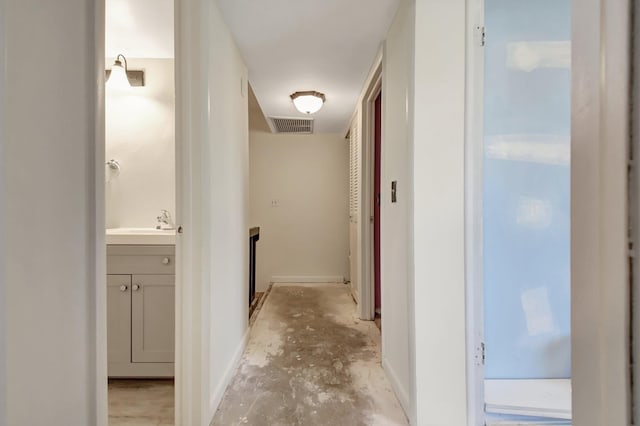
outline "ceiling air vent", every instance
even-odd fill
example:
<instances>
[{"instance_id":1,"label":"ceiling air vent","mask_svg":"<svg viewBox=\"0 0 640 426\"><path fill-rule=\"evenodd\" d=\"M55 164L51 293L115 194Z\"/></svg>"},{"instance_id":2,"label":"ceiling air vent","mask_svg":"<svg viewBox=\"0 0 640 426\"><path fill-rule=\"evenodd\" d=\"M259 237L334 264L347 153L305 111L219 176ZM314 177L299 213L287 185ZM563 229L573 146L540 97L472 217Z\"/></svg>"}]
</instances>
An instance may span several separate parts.
<instances>
[{"instance_id":1,"label":"ceiling air vent","mask_svg":"<svg viewBox=\"0 0 640 426\"><path fill-rule=\"evenodd\" d=\"M272 124L272 130L276 133L286 133L305 134L309 134L313 133L313 124L314 120L305 118L292 118L270 117Z\"/></svg>"}]
</instances>

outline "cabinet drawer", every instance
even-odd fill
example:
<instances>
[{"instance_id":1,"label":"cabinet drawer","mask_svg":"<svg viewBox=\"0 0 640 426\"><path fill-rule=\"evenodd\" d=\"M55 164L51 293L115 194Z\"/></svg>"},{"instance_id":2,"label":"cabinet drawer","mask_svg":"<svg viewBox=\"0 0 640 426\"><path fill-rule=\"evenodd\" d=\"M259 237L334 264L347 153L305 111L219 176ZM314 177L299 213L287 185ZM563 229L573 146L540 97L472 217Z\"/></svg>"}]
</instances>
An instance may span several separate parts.
<instances>
[{"instance_id":1,"label":"cabinet drawer","mask_svg":"<svg viewBox=\"0 0 640 426\"><path fill-rule=\"evenodd\" d=\"M126 275L141 274L171 275L175 274L175 250L173 246L109 246L107 249L107 274L128 274Z\"/></svg>"},{"instance_id":2,"label":"cabinet drawer","mask_svg":"<svg viewBox=\"0 0 640 426\"><path fill-rule=\"evenodd\" d=\"M150 274L171 275L175 274L175 256L171 255L161 256L124 256L116 255L107 257L107 268L108 274Z\"/></svg>"}]
</instances>

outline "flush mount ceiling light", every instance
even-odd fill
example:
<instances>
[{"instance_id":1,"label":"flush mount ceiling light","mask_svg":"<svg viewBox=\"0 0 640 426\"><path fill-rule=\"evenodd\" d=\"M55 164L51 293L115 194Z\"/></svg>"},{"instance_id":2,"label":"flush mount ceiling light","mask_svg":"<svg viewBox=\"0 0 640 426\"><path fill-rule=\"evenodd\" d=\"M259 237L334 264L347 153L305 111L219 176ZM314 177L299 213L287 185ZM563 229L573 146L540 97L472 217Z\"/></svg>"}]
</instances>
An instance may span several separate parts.
<instances>
[{"instance_id":1,"label":"flush mount ceiling light","mask_svg":"<svg viewBox=\"0 0 640 426\"><path fill-rule=\"evenodd\" d=\"M127 61L125 57L120 53L116 58L111 70L107 70L107 83L110 88L122 90L135 86L144 86L144 72L140 70L134 71L128 70Z\"/></svg>"},{"instance_id":2,"label":"flush mount ceiling light","mask_svg":"<svg viewBox=\"0 0 640 426\"><path fill-rule=\"evenodd\" d=\"M307 114L311 114L315 113L321 109L325 101L325 95L319 92L313 91L303 91L301 92L296 92L290 96L297 110L303 113Z\"/></svg>"}]
</instances>

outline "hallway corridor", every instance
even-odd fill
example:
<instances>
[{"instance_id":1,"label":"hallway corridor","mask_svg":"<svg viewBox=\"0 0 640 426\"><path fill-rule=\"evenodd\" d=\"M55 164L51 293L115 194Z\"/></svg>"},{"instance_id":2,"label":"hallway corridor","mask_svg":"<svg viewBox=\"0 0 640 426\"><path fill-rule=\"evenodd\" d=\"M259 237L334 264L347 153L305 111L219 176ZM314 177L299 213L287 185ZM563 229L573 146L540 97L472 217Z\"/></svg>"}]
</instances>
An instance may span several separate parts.
<instances>
[{"instance_id":1,"label":"hallway corridor","mask_svg":"<svg viewBox=\"0 0 640 426\"><path fill-rule=\"evenodd\" d=\"M212 422L213 426L244 425L336 425L407 425L406 418L381 367L380 344L380 333L373 322L358 320L355 315L355 305L346 284L274 284L250 333L249 341L239 367Z\"/></svg>"}]
</instances>

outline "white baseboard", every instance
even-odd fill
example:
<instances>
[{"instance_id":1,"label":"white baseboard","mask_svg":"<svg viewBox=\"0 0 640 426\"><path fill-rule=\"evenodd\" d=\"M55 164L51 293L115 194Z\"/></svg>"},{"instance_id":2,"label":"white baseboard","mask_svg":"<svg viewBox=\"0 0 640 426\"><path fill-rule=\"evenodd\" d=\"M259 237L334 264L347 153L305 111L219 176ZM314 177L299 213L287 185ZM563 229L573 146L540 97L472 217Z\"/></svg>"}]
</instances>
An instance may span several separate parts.
<instances>
[{"instance_id":1,"label":"white baseboard","mask_svg":"<svg viewBox=\"0 0 640 426\"><path fill-rule=\"evenodd\" d=\"M384 357L382 360L382 366L389 380L399 402L404 410L406 417L410 418L411 409L410 404L410 399L407 390L403 388L394 369L390 365Z\"/></svg>"},{"instance_id":2,"label":"white baseboard","mask_svg":"<svg viewBox=\"0 0 640 426\"><path fill-rule=\"evenodd\" d=\"M344 283L344 276L271 276L271 283Z\"/></svg>"},{"instance_id":3,"label":"white baseboard","mask_svg":"<svg viewBox=\"0 0 640 426\"><path fill-rule=\"evenodd\" d=\"M212 408L211 419L212 420L223 398L227 388L235 374L248 342L250 327L248 327L231 361L228 365L220 383L219 383L211 397L210 406Z\"/></svg>"}]
</instances>

